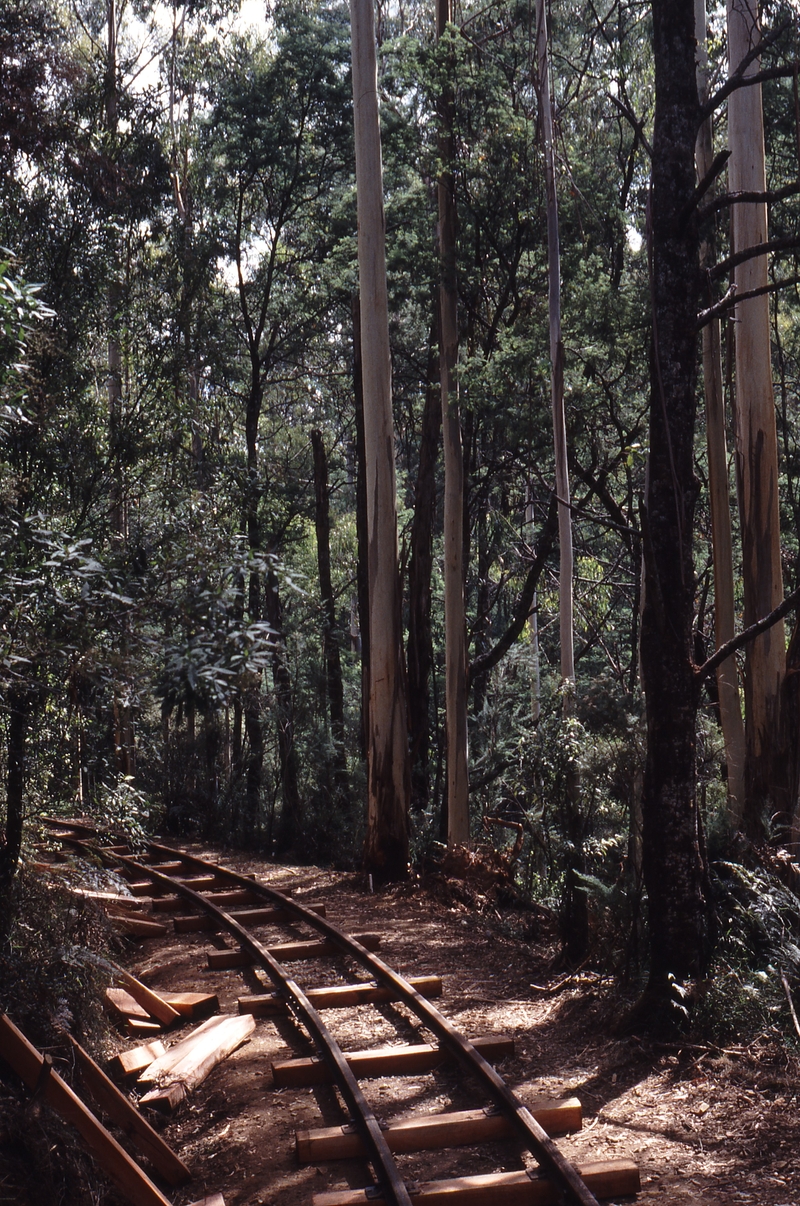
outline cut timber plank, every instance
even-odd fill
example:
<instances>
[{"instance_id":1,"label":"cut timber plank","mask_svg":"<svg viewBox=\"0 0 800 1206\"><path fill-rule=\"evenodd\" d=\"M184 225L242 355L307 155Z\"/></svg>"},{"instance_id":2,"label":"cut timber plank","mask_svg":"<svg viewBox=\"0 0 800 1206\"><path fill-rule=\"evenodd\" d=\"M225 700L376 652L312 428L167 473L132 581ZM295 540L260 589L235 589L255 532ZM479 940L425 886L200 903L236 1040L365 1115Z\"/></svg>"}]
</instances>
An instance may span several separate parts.
<instances>
[{"instance_id":1,"label":"cut timber plank","mask_svg":"<svg viewBox=\"0 0 800 1206\"><path fill-rule=\"evenodd\" d=\"M372 1077L386 1075L414 1075L432 1070L450 1058L448 1052L437 1045L421 1044L410 1046L394 1046L356 1052L344 1052L345 1059L357 1077ZM273 1081L276 1087L298 1087L330 1082L332 1078L328 1065L321 1057L304 1058L272 1063ZM488 1036L472 1040L474 1046L488 1061L514 1054L514 1039L502 1036Z\"/></svg>"},{"instance_id":2,"label":"cut timber plank","mask_svg":"<svg viewBox=\"0 0 800 1206\"><path fill-rule=\"evenodd\" d=\"M120 1052L112 1061L112 1066L126 1076L140 1073L155 1060L166 1053L166 1049L162 1040L158 1039L124 1052Z\"/></svg>"},{"instance_id":3,"label":"cut timber plank","mask_svg":"<svg viewBox=\"0 0 800 1206\"><path fill-rule=\"evenodd\" d=\"M220 1193L216 1193L199 1200L192 1203L189 1206L225 1206L223 1195Z\"/></svg>"},{"instance_id":4,"label":"cut timber plank","mask_svg":"<svg viewBox=\"0 0 800 1206\"><path fill-rule=\"evenodd\" d=\"M263 907L256 909L239 911L231 914L239 923L245 926L263 925L271 922L285 921L292 916L285 910L272 907ZM181 933L201 931L216 931L224 928L224 924L209 916L193 914L191 915L174 917L173 922L175 931ZM324 906L314 906L311 911L324 916Z\"/></svg>"},{"instance_id":5,"label":"cut timber plank","mask_svg":"<svg viewBox=\"0 0 800 1206\"><path fill-rule=\"evenodd\" d=\"M218 997L214 994L203 992L185 992L181 993L165 993L161 994L166 1002L184 1018L192 1019L210 1013L216 1013L219 1008Z\"/></svg>"},{"instance_id":6,"label":"cut timber plank","mask_svg":"<svg viewBox=\"0 0 800 1206\"><path fill-rule=\"evenodd\" d=\"M563 1199L560 1192L553 1183L535 1174L531 1176L523 1171L465 1177L451 1180L425 1182L412 1186L410 1194L412 1202L421 1206L501 1206L557 1206ZM592 1193L599 1199L637 1194L640 1190L639 1168L628 1160L619 1160L577 1164L578 1171ZM312 1198L313 1206L366 1206L381 1195L374 1190L349 1190L315 1193Z\"/></svg>"},{"instance_id":7,"label":"cut timber plank","mask_svg":"<svg viewBox=\"0 0 800 1206\"><path fill-rule=\"evenodd\" d=\"M43 1057L5 1015L0 1015L0 1053L29 1088L35 1091L39 1085L43 1099L64 1119L76 1128L93 1156L125 1198L135 1206L171 1206L168 1201L138 1165L109 1133L96 1117L56 1072L52 1071L40 1082Z\"/></svg>"},{"instance_id":8,"label":"cut timber plank","mask_svg":"<svg viewBox=\"0 0 800 1206\"><path fill-rule=\"evenodd\" d=\"M230 1015L218 1014L204 1022L187 1036L177 1042L144 1068L139 1078L140 1082L145 1083L158 1080L161 1076L171 1071L174 1066L192 1050L201 1036L209 1034L221 1026Z\"/></svg>"},{"instance_id":9,"label":"cut timber plank","mask_svg":"<svg viewBox=\"0 0 800 1206\"><path fill-rule=\"evenodd\" d=\"M129 936L146 938L164 936L169 932L167 926L160 922L125 912L108 911L108 917Z\"/></svg>"},{"instance_id":10,"label":"cut timber plank","mask_svg":"<svg viewBox=\"0 0 800 1206\"><path fill-rule=\"evenodd\" d=\"M389 989L377 986L373 981L366 983L308 989L306 995L316 1009L348 1007L361 1004L390 1002L397 999L397 995ZM239 1013L251 1013L257 1017L281 1016L289 1011L286 1004L275 992L242 997L238 999ZM410 977L409 982L421 995L429 998L442 996L442 979L437 976Z\"/></svg>"},{"instance_id":11,"label":"cut timber plank","mask_svg":"<svg viewBox=\"0 0 800 1206\"><path fill-rule=\"evenodd\" d=\"M115 967L116 974L123 983L127 991L134 1000L145 1009L148 1014L157 1020L163 1025L170 1025L180 1018L179 1012L170 1005L157 993L150 989L135 977L123 969Z\"/></svg>"},{"instance_id":12,"label":"cut timber plank","mask_svg":"<svg viewBox=\"0 0 800 1206\"><path fill-rule=\"evenodd\" d=\"M252 891L244 889L232 889L227 891L211 892L206 893L206 899L219 906L232 905L258 904L262 898ZM155 911L179 911L186 903L179 895L169 895L159 898L153 905Z\"/></svg>"},{"instance_id":13,"label":"cut timber plank","mask_svg":"<svg viewBox=\"0 0 800 1206\"><path fill-rule=\"evenodd\" d=\"M302 940L268 947L269 952L280 961L308 959L337 954L339 949L330 941ZM252 965L254 960L251 955L241 950L207 951L207 962L210 969L226 969ZM380 947L381 934L361 934L353 936L368 950L376 950Z\"/></svg>"},{"instance_id":14,"label":"cut timber plank","mask_svg":"<svg viewBox=\"0 0 800 1206\"><path fill-rule=\"evenodd\" d=\"M147 1022L137 1018L129 1018L126 1023L127 1032L132 1036L145 1036L149 1034L155 1034L159 1032L163 1029L161 1023L153 1020Z\"/></svg>"},{"instance_id":15,"label":"cut timber plank","mask_svg":"<svg viewBox=\"0 0 800 1206\"><path fill-rule=\"evenodd\" d=\"M134 1020L142 1022L151 1022L152 1018L145 1008L136 1001L125 989L112 987L108 987L105 992L105 1001L114 1013L126 1020Z\"/></svg>"},{"instance_id":16,"label":"cut timber plank","mask_svg":"<svg viewBox=\"0 0 800 1206\"><path fill-rule=\"evenodd\" d=\"M500 1113L487 1110L470 1110L428 1115L419 1115L390 1123L382 1132L391 1151L397 1153L442 1149L447 1147L485 1142L513 1135L511 1123ZM356 1158L366 1154L361 1136L352 1124L296 1132L296 1152L298 1161L302 1163L333 1159ZM529 1108L539 1124L552 1136L580 1130L582 1123L581 1103L576 1097L562 1100L534 1102Z\"/></svg>"},{"instance_id":17,"label":"cut timber plank","mask_svg":"<svg viewBox=\"0 0 800 1206\"><path fill-rule=\"evenodd\" d=\"M170 1185L178 1186L191 1179L191 1172L129 1100L106 1075L86 1051L74 1039L70 1038L84 1085L97 1104L112 1121L119 1126L157 1171Z\"/></svg>"},{"instance_id":18,"label":"cut timber plank","mask_svg":"<svg viewBox=\"0 0 800 1206\"><path fill-rule=\"evenodd\" d=\"M158 1076L159 1087L144 1095L141 1101L171 1111L207 1077L214 1067L245 1041L255 1028L255 1020L250 1016L226 1015L219 1018L219 1025L207 1029L200 1037L196 1032L189 1050L167 1071ZM140 1082L146 1078L152 1080L151 1071L155 1065L151 1065L140 1078Z\"/></svg>"},{"instance_id":19,"label":"cut timber plank","mask_svg":"<svg viewBox=\"0 0 800 1206\"><path fill-rule=\"evenodd\" d=\"M147 899L116 893L97 891L76 887L69 887L68 890L73 894L86 899L91 899L111 911L118 911L122 910L135 912L145 906L149 906L151 902ZM142 914L136 914L146 920L153 920Z\"/></svg>"}]
</instances>

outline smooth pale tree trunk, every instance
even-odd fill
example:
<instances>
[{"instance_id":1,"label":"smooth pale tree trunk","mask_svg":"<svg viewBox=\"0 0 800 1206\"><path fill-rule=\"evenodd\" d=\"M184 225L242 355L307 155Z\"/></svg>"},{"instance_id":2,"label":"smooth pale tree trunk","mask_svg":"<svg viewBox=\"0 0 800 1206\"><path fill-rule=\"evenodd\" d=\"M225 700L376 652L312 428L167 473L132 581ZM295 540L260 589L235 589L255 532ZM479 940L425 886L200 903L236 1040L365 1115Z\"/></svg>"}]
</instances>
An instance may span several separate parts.
<instances>
[{"instance_id":1,"label":"smooth pale tree trunk","mask_svg":"<svg viewBox=\"0 0 800 1206\"><path fill-rule=\"evenodd\" d=\"M367 507L370 664L367 831L365 845L365 867L377 880L388 881L408 877L408 819L410 784L397 533L394 442L385 255L385 232L373 0L351 0L351 22L358 224L358 248Z\"/></svg>"},{"instance_id":2,"label":"smooth pale tree trunk","mask_svg":"<svg viewBox=\"0 0 800 1206\"><path fill-rule=\"evenodd\" d=\"M715 641L718 648L735 635L734 586L727 444L719 320L713 320L702 329L703 372L706 409L706 430L714 576L715 622ZM736 660L732 656L719 666L716 673L721 723L726 757L728 813L734 828L740 825L745 799L744 774L745 752L745 736L740 703ZM708 91L708 62L706 44L706 0L695 0L698 92L702 104ZM713 157L712 129L710 116L701 125L696 144L697 175L702 180L711 168ZM701 268L711 267L714 261L714 246L705 240L700 247Z\"/></svg>"},{"instance_id":3,"label":"smooth pale tree trunk","mask_svg":"<svg viewBox=\"0 0 800 1206\"><path fill-rule=\"evenodd\" d=\"M353 339L353 377L357 466L356 487L357 572L356 576L358 623L361 653L361 755L366 760L369 741L369 697L370 683L369 660L370 643L369 614L368 534L367 512L366 459L364 424L364 402L362 364L360 303L358 295L352 297Z\"/></svg>"},{"instance_id":4,"label":"smooth pale tree trunk","mask_svg":"<svg viewBox=\"0 0 800 1206\"><path fill-rule=\"evenodd\" d=\"M534 724L538 724L541 713L541 678L538 621L538 592L534 592L528 624L528 632L531 651L531 718ZM528 544L532 548L534 543L535 523L534 504L530 499L526 506L526 527Z\"/></svg>"},{"instance_id":5,"label":"smooth pale tree trunk","mask_svg":"<svg viewBox=\"0 0 800 1206\"><path fill-rule=\"evenodd\" d=\"M469 797L467 707L467 663L463 547L464 473L458 389L455 377L458 349L456 256L456 229L457 219L454 189L454 132L453 57L449 53L438 105L440 174L438 185L440 280L439 296L440 318L440 375L445 474L444 497L444 601L445 623L447 791L447 837L450 846L469 842ZM436 0L436 39L441 40L452 18L452 0Z\"/></svg>"},{"instance_id":6,"label":"smooth pale tree trunk","mask_svg":"<svg viewBox=\"0 0 800 1206\"><path fill-rule=\"evenodd\" d=\"M574 716L575 685L573 603L573 557L567 441L564 402L564 353L561 325L559 221L556 183L554 134L549 72L548 27L544 0L536 0L536 45L538 98L545 171L548 244L548 295L552 406L560 551L559 593L560 664L563 716L566 723ZM570 758L567 765L565 790L566 824L569 849L565 877L564 928L565 950L572 961L581 960L588 946L588 901L580 877L586 868L583 854L584 822L580 805L580 778L575 758Z\"/></svg>"},{"instance_id":7,"label":"smooth pale tree trunk","mask_svg":"<svg viewBox=\"0 0 800 1206\"><path fill-rule=\"evenodd\" d=\"M738 302L736 309L736 431L743 555L744 621L745 628L777 607L783 596L780 549L777 440L772 375L768 294ZM772 811L787 811L780 786L783 779L780 751L780 692L785 669L785 631L781 621L748 645L745 666L746 797L742 827L754 840L763 837L765 816ZM761 85L737 88L728 99L729 188L732 193L766 190ZM728 0L729 67L731 74L760 39L756 0ZM767 240L767 204L750 202L732 205L733 252L737 253ZM768 285L767 256L759 256L736 266L734 280L739 294ZM758 57L747 68L746 75L759 71Z\"/></svg>"}]
</instances>

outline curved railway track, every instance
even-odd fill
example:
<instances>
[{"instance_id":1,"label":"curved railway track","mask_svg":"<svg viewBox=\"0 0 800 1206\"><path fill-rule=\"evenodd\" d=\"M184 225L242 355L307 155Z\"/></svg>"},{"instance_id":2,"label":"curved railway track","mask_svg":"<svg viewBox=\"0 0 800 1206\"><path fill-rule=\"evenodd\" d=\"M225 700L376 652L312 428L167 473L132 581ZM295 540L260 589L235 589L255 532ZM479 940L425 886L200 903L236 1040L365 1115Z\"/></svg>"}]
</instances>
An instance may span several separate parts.
<instances>
[{"instance_id":1,"label":"curved railway track","mask_svg":"<svg viewBox=\"0 0 800 1206\"><path fill-rule=\"evenodd\" d=\"M375 951L377 935L349 936L324 916L324 909L307 906L253 878L157 842L149 843L144 854L133 854L127 847L102 845L87 831L66 822L53 822L62 841L96 857L122 874L139 894L146 887L156 913L175 912L175 930L207 929L224 935L230 946L208 954L210 966L258 968L270 980L273 991L239 998L239 1010L259 1017L289 1012L315 1045L317 1057L274 1066L274 1080L289 1076L290 1083L303 1083L303 1076L319 1076L322 1063L337 1089L347 1116L346 1124L298 1136L297 1154L318 1162L328 1155L359 1155L370 1163L374 1180L363 1189L314 1195L314 1206L360 1206L376 1199L399 1206L507 1206L563 1203L572 1206L597 1206L598 1200L633 1195L639 1190L638 1169L628 1161L601 1161L576 1167L566 1159L543 1125L550 1116L545 1109L538 1118L514 1093L480 1049L482 1043L464 1038L429 998L436 986L419 981L417 986L393 970ZM437 1046L425 1048L429 1068L450 1057L469 1075L478 1109L426 1116L388 1127L379 1120L360 1081L386 1066L386 1049L354 1056L342 1050L320 1013L327 1005L351 1005L366 1009L387 1002L401 1002L433 1036ZM536 1169L479 1177L454 1177L448 1181L407 1182L395 1156L402 1152L481 1142L510 1135L536 1159ZM332 954L359 966L367 978L343 987L304 988L284 964L310 955ZM256 935L264 927L291 926L295 941L287 943L266 942ZM297 942L297 925L312 935ZM555 1110L551 1129L559 1129Z\"/></svg>"}]
</instances>

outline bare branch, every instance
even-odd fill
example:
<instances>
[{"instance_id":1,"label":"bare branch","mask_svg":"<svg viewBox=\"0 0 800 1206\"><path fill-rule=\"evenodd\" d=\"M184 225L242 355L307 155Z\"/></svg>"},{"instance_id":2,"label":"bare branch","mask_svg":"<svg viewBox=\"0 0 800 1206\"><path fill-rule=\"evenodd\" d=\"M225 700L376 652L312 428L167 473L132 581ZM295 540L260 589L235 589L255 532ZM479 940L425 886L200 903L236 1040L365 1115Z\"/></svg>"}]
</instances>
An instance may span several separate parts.
<instances>
[{"instance_id":1,"label":"bare branch","mask_svg":"<svg viewBox=\"0 0 800 1206\"><path fill-rule=\"evenodd\" d=\"M733 284L721 299L705 310L700 312L697 319L697 329L700 330L709 323L734 307L738 302L777 291L790 286L800 284L800 275L791 277L772 282L766 285L739 294Z\"/></svg>"},{"instance_id":2,"label":"bare branch","mask_svg":"<svg viewBox=\"0 0 800 1206\"><path fill-rule=\"evenodd\" d=\"M649 157L652 159L652 147L644 133L644 119L637 118L631 107L617 96L609 93L609 97L612 102L628 121L641 141Z\"/></svg>"},{"instance_id":3,"label":"bare branch","mask_svg":"<svg viewBox=\"0 0 800 1206\"><path fill-rule=\"evenodd\" d=\"M751 259L766 255L774 251L789 250L796 249L800 244L800 237L792 235L774 239L746 248L722 261L709 270L708 274L710 280L718 279L728 274L731 269Z\"/></svg>"},{"instance_id":4,"label":"bare branch","mask_svg":"<svg viewBox=\"0 0 800 1206\"><path fill-rule=\"evenodd\" d=\"M768 190L763 192L751 191L731 192L721 194L698 211L698 220L702 221L716 212L736 204L745 203L755 203L774 204L800 193L800 183L791 183L778 190Z\"/></svg>"},{"instance_id":5,"label":"bare branch","mask_svg":"<svg viewBox=\"0 0 800 1206\"><path fill-rule=\"evenodd\" d=\"M695 680L701 682L729 657L776 624L800 604L800 587L785 598L779 606L766 616L757 621L718 648L715 653L700 666L694 669Z\"/></svg>"},{"instance_id":6,"label":"bare branch","mask_svg":"<svg viewBox=\"0 0 800 1206\"><path fill-rule=\"evenodd\" d=\"M763 51L772 46L791 24L791 20L787 18L778 28L762 38L741 61L736 70L706 102L700 113L700 123L706 120L732 92L743 86L750 86L765 80L793 74L793 68L773 68L745 77L748 67L760 57Z\"/></svg>"},{"instance_id":7,"label":"bare branch","mask_svg":"<svg viewBox=\"0 0 800 1206\"><path fill-rule=\"evenodd\" d=\"M690 200L681 212L677 220L677 225L683 225L724 168L732 154L730 150L724 149L715 156L709 169L696 187Z\"/></svg>"}]
</instances>

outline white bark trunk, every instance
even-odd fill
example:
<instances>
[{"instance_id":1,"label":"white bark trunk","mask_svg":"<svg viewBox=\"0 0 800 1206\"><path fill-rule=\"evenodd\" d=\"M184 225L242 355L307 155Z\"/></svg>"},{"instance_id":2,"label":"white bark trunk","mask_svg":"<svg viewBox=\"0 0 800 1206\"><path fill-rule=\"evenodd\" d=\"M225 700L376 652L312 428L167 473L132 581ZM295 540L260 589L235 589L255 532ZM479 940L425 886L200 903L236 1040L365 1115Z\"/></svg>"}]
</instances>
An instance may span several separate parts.
<instances>
[{"instance_id":1,"label":"white bark trunk","mask_svg":"<svg viewBox=\"0 0 800 1206\"><path fill-rule=\"evenodd\" d=\"M715 320L703 328L703 367L707 422L706 427L715 593L715 639L717 648L733 637L735 630L734 588L727 443L726 438L719 320ZM731 656L717 670L717 683L727 770L727 793L729 817L735 828L740 825L745 799L744 773L745 751L745 736L740 704L736 659ZM708 83L706 37L706 0L694 0L698 51L697 80L701 102L707 97ZM696 153L698 177L702 179L711 168L713 153L711 118L704 122L698 135ZM704 241L701 245L701 264L711 266L714 248Z\"/></svg>"},{"instance_id":2,"label":"white bark trunk","mask_svg":"<svg viewBox=\"0 0 800 1206\"><path fill-rule=\"evenodd\" d=\"M402 647L390 354L388 325L381 154L373 7L372 0L351 0L352 51L358 219L358 245L367 497L370 652L367 833L365 851L367 868L381 878L399 878L407 874L410 779Z\"/></svg>"},{"instance_id":3,"label":"white bark trunk","mask_svg":"<svg viewBox=\"0 0 800 1206\"><path fill-rule=\"evenodd\" d=\"M749 625L775 608L783 597L780 549L777 440L770 351L769 303L767 294L738 303L736 310L736 427L744 569L744 625ZM746 828L756 833L763 810L773 804L776 744L780 730L780 692L785 666L785 635L782 621L747 647L745 677L746 729ZM760 84L734 90L728 101L729 161L729 191L765 191L764 134ZM756 0L728 0L729 68L732 74L760 38ZM733 251L737 252L767 240L767 211L764 203L746 203L732 206ZM735 269L735 283L739 294L768 284L766 255L746 261ZM752 61L746 74L758 72L760 61Z\"/></svg>"}]
</instances>

